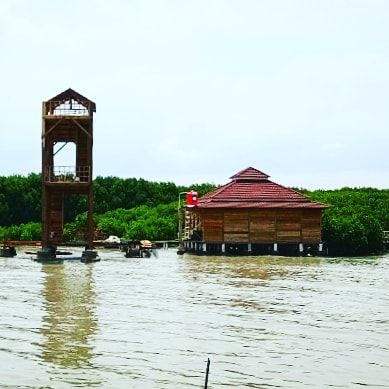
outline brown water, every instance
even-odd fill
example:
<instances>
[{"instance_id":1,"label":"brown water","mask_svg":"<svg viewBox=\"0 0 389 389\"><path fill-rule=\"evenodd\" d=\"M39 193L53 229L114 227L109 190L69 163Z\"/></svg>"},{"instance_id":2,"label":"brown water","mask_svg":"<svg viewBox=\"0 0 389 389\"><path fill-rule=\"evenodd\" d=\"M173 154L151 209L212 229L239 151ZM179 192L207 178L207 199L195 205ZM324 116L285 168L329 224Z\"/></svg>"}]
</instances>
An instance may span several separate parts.
<instances>
[{"instance_id":1,"label":"brown water","mask_svg":"<svg viewBox=\"0 0 389 389\"><path fill-rule=\"evenodd\" d=\"M351 388L356 387L389 388L389 256L358 259L335 259L256 257L237 258L177 256L174 250L159 250L159 258L127 259L120 252L100 250L102 262L86 265L76 261L53 265L44 265L31 261L30 256L21 254L12 259L0 258L0 388L62 388L85 387L112 388L203 388L207 357L211 359L209 388Z\"/></svg>"}]
</instances>

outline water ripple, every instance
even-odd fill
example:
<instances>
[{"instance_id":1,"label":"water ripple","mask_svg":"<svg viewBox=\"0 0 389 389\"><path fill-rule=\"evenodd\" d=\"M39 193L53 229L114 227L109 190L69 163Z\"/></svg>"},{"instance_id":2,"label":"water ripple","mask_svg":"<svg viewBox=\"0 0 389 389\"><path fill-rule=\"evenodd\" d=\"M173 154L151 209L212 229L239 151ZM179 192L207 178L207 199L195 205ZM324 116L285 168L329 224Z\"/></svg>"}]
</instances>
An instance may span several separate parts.
<instances>
[{"instance_id":1,"label":"water ripple","mask_svg":"<svg viewBox=\"0 0 389 389\"><path fill-rule=\"evenodd\" d=\"M73 262L54 265L42 265L21 254L11 259L1 258L0 310L0 386L6 388L70 388L74 387L125 388L198 388L203 386L207 358L211 358L210 388L306 388L389 387L388 371L389 257L320 259L315 258L249 257L238 258L177 256L173 250L161 251L158 258L127 259L118 251L101 250L102 262L89 265Z\"/></svg>"}]
</instances>

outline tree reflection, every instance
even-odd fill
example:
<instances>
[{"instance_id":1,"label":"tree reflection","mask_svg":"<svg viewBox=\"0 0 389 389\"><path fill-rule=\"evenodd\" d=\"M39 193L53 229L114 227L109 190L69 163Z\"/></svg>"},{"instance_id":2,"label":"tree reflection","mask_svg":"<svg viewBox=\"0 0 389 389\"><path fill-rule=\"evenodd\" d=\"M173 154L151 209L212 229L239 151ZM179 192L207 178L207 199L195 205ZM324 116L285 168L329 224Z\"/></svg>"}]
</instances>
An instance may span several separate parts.
<instances>
[{"instance_id":1,"label":"tree reflection","mask_svg":"<svg viewBox=\"0 0 389 389\"><path fill-rule=\"evenodd\" d=\"M92 348L88 341L90 337L96 330L97 324L95 316L95 294L93 288L93 267L77 263L68 263L61 265L43 265L42 270L46 274L42 293L44 298L43 302L46 313L43 317L43 324L40 330L44 337L42 345L42 357L44 361L54 363L62 366L77 367L90 364L93 352Z\"/></svg>"}]
</instances>

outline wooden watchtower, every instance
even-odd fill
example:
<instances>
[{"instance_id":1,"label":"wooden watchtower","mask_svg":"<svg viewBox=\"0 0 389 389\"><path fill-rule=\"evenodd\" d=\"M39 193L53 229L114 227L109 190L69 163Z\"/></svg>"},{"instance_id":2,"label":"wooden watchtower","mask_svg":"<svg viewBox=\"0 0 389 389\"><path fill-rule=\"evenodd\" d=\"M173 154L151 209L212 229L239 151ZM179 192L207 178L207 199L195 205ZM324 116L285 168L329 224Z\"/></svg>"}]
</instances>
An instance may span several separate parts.
<instances>
[{"instance_id":1,"label":"wooden watchtower","mask_svg":"<svg viewBox=\"0 0 389 389\"><path fill-rule=\"evenodd\" d=\"M64 196L78 194L87 196L88 217L86 238L87 242L87 249L93 249L93 189L92 182L93 162L92 158L93 136L93 114L96 110L96 104L72 89L68 89L49 100L42 103L42 177L43 181L42 200L42 211L43 229L42 248L56 247L63 242L64 208ZM74 166L55 166L55 156L71 141L75 146Z\"/></svg>"}]
</instances>

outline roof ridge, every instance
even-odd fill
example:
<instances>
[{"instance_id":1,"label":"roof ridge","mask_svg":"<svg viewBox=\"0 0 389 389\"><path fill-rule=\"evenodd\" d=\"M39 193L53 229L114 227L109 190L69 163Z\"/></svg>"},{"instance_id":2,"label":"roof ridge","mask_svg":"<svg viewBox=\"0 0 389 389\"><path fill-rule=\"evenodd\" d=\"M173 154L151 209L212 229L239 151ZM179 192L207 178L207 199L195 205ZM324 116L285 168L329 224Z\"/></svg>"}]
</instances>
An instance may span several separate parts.
<instances>
[{"instance_id":1,"label":"roof ridge","mask_svg":"<svg viewBox=\"0 0 389 389\"><path fill-rule=\"evenodd\" d=\"M244 169L243 169L232 176L229 178L235 180L240 178L245 179L268 179L269 175L257 169L250 166ZM246 173L252 177L246 176L245 176L245 172Z\"/></svg>"}]
</instances>

